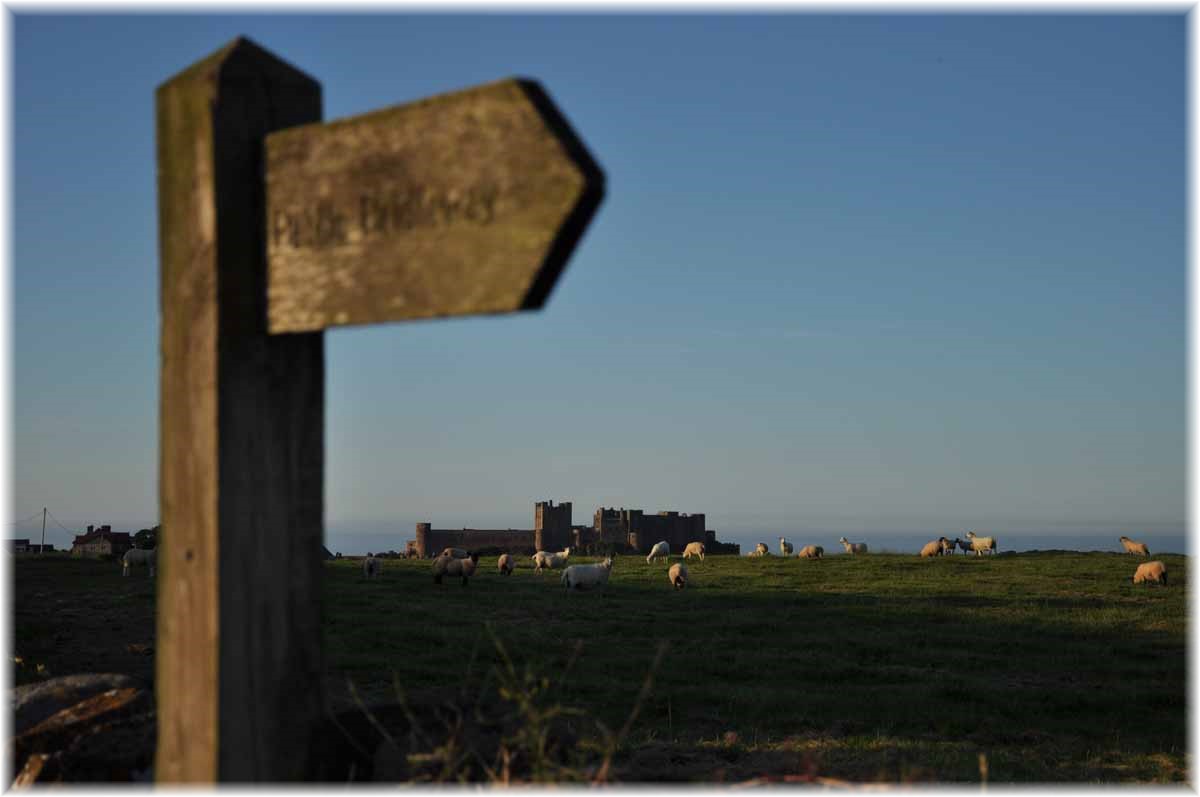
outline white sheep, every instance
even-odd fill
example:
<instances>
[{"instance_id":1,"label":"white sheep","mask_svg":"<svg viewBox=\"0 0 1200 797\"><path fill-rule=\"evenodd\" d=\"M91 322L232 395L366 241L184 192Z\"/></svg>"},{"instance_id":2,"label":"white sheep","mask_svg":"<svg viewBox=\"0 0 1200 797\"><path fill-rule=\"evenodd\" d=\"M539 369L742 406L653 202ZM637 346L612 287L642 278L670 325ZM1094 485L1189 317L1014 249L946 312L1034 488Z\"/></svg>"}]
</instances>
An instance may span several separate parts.
<instances>
[{"instance_id":1,"label":"white sheep","mask_svg":"<svg viewBox=\"0 0 1200 797\"><path fill-rule=\"evenodd\" d=\"M479 553L472 553L468 558L462 559L445 555L439 556L434 562L432 569L435 583L441 584L443 576L461 577L463 586L467 585L469 577L475 573L479 557Z\"/></svg>"},{"instance_id":2,"label":"white sheep","mask_svg":"<svg viewBox=\"0 0 1200 797\"><path fill-rule=\"evenodd\" d=\"M440 556L449 556L460 559L465 559L469 557L469 555L467 551L463 549L455 547L447 547L441 552Z\"/></svg>"},{"instance_id":3,"label":"white sheep","mask_svg":"<svg viewBox=\"0 0 1200 797\"><path fill-rule=\"evenodd\" d=\"M1150 555L1147 545L1141 542L1136 542L1125 536L1119 538L1126 553L1146 556Z\"/></svg>"},{"instance_id":4,"label":"white sheep","mask_svg":"<svg viewBox=\"0 0 1200 797\"><path fill-rule=\"evenodd\" d=\"M381 572L382 563L380 559L376 557L369 551L363 562L363 574L364 578L368 578L378 577Z\"/></svg>"},{"instance_id":5,"label":"white sheep","mask_svg":"<svg viewBox=\"0 0 1200 797\"><path fill-rule=\"evenodd\" d=\"M654 560L660 557L669 558L670 548L668 541L660 541L652 547L646 558L647 563L650 563Z\"/></svg>"},{"instance_id":6,"label":"white sheep","mask_svg":"<svg viewBox=\"0 0 1200 797\"><path fill-rule=\"evenodd\" d=\"M966 536L970 541L970 550L973 550L980 557L985 550L991 553L995 553L997 545L994 537L979 537L972 531L967 531Z\"/></svg>"},{"instance_id":7,"label":"white sheep","mask_svg":"<svg viewBox=\"0 0 1200 797\"><path fill-rule=\"evenodd\" d=\"M1156 560L1144 563L1139 565L1136 570L1132 580L1135 585L1143 582L1158 583L1165 586L1168 580L1166 568L1164 563Z\"/></svg>"},{"instance_id":8,"label":"white sheep","mask_svg":"<svg viewBox=\"0 0 1200 797\"><path fill-rule=\"evenodd\" d=\"M129 576L132 566L148 566L148 577L154 577L156 572L156 549L145 549L131 548L125 552L122 558L122 576Z\"/></svg>"},{"instance_id":9,"label":"white sheep","mask_svg":"<svg viewBox=\"0 0 1200 797\"><path fill-rule=\"evenodd\" d=\"M498 564L498 568L500 573L505 576L510 575L515 568L515 564L513 559L508 553L504 553L499 557Z\"/></svg>"},{"instance_id":10,"label":"white sheep","mask_svg":"<svg viewBox=\"0 0 1200 797\"><path fill-rule=\"evenodd\" d=\"M557 569L563 567L568 559L570 554L571 549L569 546L561 552L557 553L551 553L544 551L539 551L534 554L532 558L535 564L535 571L539 572L545 569Z\"/></svg>"},{"instance_id":11,"label":"white sheep","mask_svg":"<svg viewBox=\"0 0 1200 797\"><path fill-rule=\"evenodd\" d=\"M688 580L688 570L686 565L682 562L678 562L670 566L668 573L669 582L672 583L676 589L684 589Z\"/></svg>"},{"instance_id":12,"label":"white sheep","mask_svg":"<svg viewBox=\"0 0 1200 797\"><path fill-rule=\"evenodd\" d=\"M866 543L850 543L844 536L838 540L843 546L846 553L853 555L864 554L868 552L868 547Z\"/></svg>"},{"instance_id":13,"label":"white sheep","mask_svg":"<svg viewBox=\"0 0 1200 797\"><path fill-rule=\"evenodd\" d=\"M692 556L698 556L702 562L705 556L705 551L706 551L704 543L698 542L691 542L684 548L683 557L686 559Z\"/></svg>"},{"instance_id":14,"label":"white sheep","mask_svg":"<svg viewBox=\"0 0 1200 797\"><path fill-rule=\"evenodd\" d=\"M944 550L943 543L947 542L946 538L942 537L937 540L932 541L924 545L920 552L920 556L924 558L942 555Z\"/></svg>"},{"instance_id":15,"label":"white sheep","mask_svg":"<svg viewBox=\"0 0 1200 797\"><path fill-rule=\"evenodd\" d=\"M802 547L798 553L796 554L797 558L814 559L818 559L823 558L824 551L822 546L807 545Z\"/></svg>"},{"instance_id":16,"label":"white sheep","mask_svg":"<svg viewBox=\"0 0 1200 797\"><path fill-rule=\"evenodd\" d=\"M786 541L782 536L779 541L780 549L780 554L783 556L791 556L793 552L793 547L791 543Z\"/></svg>"},{"instance_id":17,"label":"white sheep","mask_svg":"<svg viewBox=\"0 0 1200 797\"><path fill-rule=\"evenodd\" d=\"M565 569L560 580L562 584L568 591L575 590L604 589L609 579L613 562L612 558L608 557L600 563L580 565L573 565Z\"/></svg>"},{"instance_id":18,"label":"white sheep","mask_svg":"<svg viewBox=\"0 0 1200 797\"><path fill-rule=\"evenodd\" d=\"M756 546L755 550L748 555L751 557L756 557L769 556L770 552L765 543L760 542Z\"/></svg>"}]
</instances>

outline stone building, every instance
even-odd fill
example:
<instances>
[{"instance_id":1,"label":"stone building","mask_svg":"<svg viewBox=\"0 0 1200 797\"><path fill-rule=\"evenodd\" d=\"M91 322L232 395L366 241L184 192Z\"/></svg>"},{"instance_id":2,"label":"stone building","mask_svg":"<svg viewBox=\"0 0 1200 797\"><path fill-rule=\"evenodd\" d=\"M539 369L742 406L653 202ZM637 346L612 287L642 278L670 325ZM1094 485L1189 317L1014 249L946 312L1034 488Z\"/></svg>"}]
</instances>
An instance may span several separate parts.
<instances>
[{"instance_id":1,"label":"stone building","mask_svg":"<svg viewBox=\"0 0 1200 797\"><path fill-rule=\"evenodd\" d=\"M614 509L601 507L594 515L595 536L600 542L626 544L641 553L645 553L660 540L668 541L673 553L680 553L688 542L703 542L711 546L715 541L715 533L705 529L705 515L701 513L688 514L675 511L662 511L652 515L633 509Z\"/></svg>"},{"instance_id":2,"label":"stone building","mask_svg":"<svg viewBox=\"0 0 1200 797\"><path fill-rule=\"evenodd\" d=\"M558 551L574 544L572 529L572 502L562 502L557 508L552 500L535 503L535 549L547 551Z\"/></svg>"},{"instance_id":3,"label":"stone building","mask_svg":"<svg viewBox=\"0 0 1200 797\"><path fill-rule=\"evenodd\" d=\"M107 555L120 556L133 547L131 535L125 532L112 532L110 525L103 525L97 529L89 525L85 534L76 536L73 541L70 555L79 556L97 557Z\"/></svg>"}]
</instances>

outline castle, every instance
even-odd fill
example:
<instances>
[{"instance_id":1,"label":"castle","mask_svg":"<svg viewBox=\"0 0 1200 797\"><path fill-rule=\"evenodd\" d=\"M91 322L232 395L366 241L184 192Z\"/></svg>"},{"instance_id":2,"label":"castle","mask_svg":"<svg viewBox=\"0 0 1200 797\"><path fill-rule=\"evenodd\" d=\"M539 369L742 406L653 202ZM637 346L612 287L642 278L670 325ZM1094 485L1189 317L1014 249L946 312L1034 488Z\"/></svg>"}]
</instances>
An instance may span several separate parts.
<instances>
[{"instance_id":1,"label":"castle","mask_svg":"<svg viewBox=\"0 0 1200 797\"><path fill-rule=\"evenodd\" d=\"M494 547L508 551L527 550L557 551L569 546L576 549L600 543L627 546L640 553L647 553L652 545L661 540L668 541L673 552L681 552L688 542L702 542L713 552L719 547L714 530L705 530L705 515L663 511L653 514L644 514L641 510L601 508L595 511L592 526L572 526L572 503L563 502L555 506L553 501L540 501L535 504L534 530L459 529L455 530L433 529L430 523L416 523L416 540L408 540L406 553L424 558L435 556L447 547L474 549Z\"/></svg>"}]
</instances>

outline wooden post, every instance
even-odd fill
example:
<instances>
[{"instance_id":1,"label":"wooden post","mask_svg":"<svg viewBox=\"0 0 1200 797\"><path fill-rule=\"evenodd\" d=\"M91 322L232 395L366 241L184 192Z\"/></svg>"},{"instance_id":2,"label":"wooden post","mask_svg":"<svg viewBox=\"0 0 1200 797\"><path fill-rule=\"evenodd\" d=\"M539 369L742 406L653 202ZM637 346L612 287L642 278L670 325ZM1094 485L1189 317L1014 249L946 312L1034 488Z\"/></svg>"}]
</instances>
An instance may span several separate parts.
<instances>
[{"instance_id":1,"label":"wooden post","mask_svg":"<svg viewBox=\"0 0 1200 797\"><path fill-rule=\"evenodd\" d=\"M265 210L263 144L267 132L321 119L320 84L245 39L238 39L160 86L156 96L161 270L160 506L163 536L159 551L156 690L158 713L156 776L158 782L287 781L303 779L310 756L310 733L322 710L320 612L323 489L324 333L267 335Z\"/></svg>"}]
</instances>

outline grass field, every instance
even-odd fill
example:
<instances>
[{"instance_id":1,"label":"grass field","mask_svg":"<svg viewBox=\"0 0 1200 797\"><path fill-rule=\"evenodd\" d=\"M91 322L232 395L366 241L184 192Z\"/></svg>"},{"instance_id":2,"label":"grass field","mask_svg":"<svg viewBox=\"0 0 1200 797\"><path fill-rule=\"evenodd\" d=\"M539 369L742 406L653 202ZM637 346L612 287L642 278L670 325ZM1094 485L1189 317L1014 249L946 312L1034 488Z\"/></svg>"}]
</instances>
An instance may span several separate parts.
<instances>
[{"instance_id":1,"label":"grass field","mask_svg":"<svg viewBox=\"0 0 1200 797\"><path fill-rule=\"evenodd\" d=\"M503 680L495 634L532 706L578 709L577 731L596 718L615 732L638 710L612 762L618 780L742 781L763 776L816 776L851 780L969 782L981 780L981 753L989 782L1180 782L1189 779L1186 740L1186 556L1163 556L1172 577L1167 588L1130 584L1136 558L1106 553L1032 552L1008 555L921 560L911 555L832 556L820 561L718 557L689 562L693 583L683 592L670 589L664 564L621 556L604 594L565 594L555 573L539 575L524 567L505 579L486 558L469 586L432 584L429 561L387 560L380 579L364 581L357 559L327 563L325 635L330 700L345 707L347 679L367 703L395 702L398 695L489 695ZM120 579L119 565L26 559L15 563L15 653L23 658L15 680L34 679L34 662L57 674L85 670L153 668L149 657L129 657L128 645L146 641L140 622L154 610L146 579ZM78 644L81 602L123 618L115 631L90 630L87 644ZM643 701L637 696L653 670L652 685Z\"/></svg>"}]
</instances>

